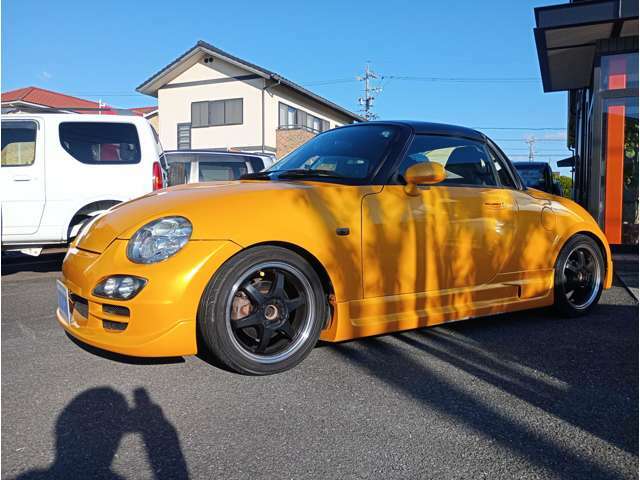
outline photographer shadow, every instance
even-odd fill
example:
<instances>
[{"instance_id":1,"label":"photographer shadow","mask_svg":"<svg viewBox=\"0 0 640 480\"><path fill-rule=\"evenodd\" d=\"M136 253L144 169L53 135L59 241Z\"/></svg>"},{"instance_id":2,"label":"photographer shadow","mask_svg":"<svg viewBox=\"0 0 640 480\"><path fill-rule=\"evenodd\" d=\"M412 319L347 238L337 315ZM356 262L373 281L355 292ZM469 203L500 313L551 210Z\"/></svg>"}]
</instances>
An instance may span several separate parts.
<instances>
[{"instance_id":1,"label":"photographer shadow","mask_svg":"<svg viewBox=\"0 0 640 480\"><path fill-rule=\"evenodd\" d=\"M109 387L100 387L88 390L78 395L69 403L58 417L55 428L56 438L56 457L54 463L47 469L29 471L17 477L20 480L45 479L91 478L104 479L121 479L125 478L112 470L112 464L124 435L131 433L141 434L149 463L154 479L187 479L189 475L177 432L173 425L165 417L160 406L152 402L145 388L139 388L134 391L134 405L131 409L124 395Z\"/></svg>"}]
</instances>

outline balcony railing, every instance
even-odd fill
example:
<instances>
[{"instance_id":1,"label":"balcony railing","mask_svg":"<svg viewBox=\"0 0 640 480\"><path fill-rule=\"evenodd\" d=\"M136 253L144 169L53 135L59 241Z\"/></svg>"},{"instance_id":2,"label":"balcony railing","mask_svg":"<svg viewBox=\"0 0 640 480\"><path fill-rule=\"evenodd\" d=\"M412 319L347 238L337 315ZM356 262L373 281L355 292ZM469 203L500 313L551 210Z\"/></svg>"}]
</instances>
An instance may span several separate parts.
<instances>
[{"instance_id":1,"label":"balcony railing","mask_svg":"<svg viewBox=\"0 0 640 480\"><path fill-rule=\"evenodd\" d=\"M323 131L319 130L313 128L306 125L297 124L293 124L291 125L279 125L278 129L285 130L294 130L298 129L307 131L314 134L318 134L322 132Z\"/></svg>"}]
</instances>

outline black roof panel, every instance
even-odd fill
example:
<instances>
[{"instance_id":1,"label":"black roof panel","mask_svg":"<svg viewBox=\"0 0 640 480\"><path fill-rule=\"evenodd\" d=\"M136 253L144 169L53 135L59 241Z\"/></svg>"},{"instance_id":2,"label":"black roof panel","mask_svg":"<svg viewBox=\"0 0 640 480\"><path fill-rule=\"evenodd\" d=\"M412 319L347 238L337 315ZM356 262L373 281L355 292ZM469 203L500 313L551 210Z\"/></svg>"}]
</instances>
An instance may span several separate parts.
<instances>
[{"instance_id":1,"label":"black roof panel","mask_svg":"<svg viewBox=\"0 0 640 480\"><path fill-rule=\"evenodd\" d=\"M462 136L480 141L484 141L486 137L483 133L470 128L454 125L411 120L395 120L393 121L375 121L360 123L347 126L350 127L362 126L370 124L395 125L399 125L411 128L417 134L445 135L458 136Z\"/></svg>"}]
</instances>

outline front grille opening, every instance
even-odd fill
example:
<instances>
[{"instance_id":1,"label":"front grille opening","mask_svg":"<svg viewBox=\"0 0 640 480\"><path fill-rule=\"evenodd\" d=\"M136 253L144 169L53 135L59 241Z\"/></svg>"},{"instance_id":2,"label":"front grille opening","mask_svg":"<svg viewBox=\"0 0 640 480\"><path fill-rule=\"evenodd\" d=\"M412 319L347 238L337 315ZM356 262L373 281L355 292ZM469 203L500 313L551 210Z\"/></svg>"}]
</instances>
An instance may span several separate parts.
<instances>
[{"instance_id":1,"label":"front grille opening","mask_svg":"<svg viewBox=\"0 0 640 480\"><path fill-rule=\"evenodd\" d=\"M110 320L102 320L103 324L103 328L107 330L119 331L123 331L127 328L128 324L128 323L112 321Z\"/></svg>"},{"instance_id":2,"label":"front grille opening","mask_svg":"<svg viewBox=\"0 0 640 480\"><path fill-rule=\"evenodd\" d=\"M119 305L103 304L102 307L103 312L108 314L128 317L130 316L130 312L129 308Z\"/></svg>"},{"instance_id":3,"label":"front grille opening","mask_svg":"<svg viewBox=\"0 0 640 480\"><path fill-rule=\"evenodd\" d=\"M73 306L73 310L76 310L83 318L88 318L88 301L85 299L75 294L71 293L69 296Z\"/></svg>"}]
</instances>

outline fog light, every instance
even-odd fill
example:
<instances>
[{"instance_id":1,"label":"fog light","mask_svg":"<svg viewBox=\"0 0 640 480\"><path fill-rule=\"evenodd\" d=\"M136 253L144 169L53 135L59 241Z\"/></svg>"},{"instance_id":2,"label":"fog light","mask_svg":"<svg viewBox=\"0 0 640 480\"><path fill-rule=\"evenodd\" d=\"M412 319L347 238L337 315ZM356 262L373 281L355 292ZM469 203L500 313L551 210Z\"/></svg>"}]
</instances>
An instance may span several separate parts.
<instances>
[{"instance_id":1,"label":"fog light","mask_svg":"<svg viewBox=\"0 0 640 480\"><path fill-rule=\"evenodd\" d=\"M127 300L133 298L146 285L147 280L138 277L122 275L115 275L102 280L93 290L93 295L100 297L114 299Z\"/></svg>"}]
</instances>

